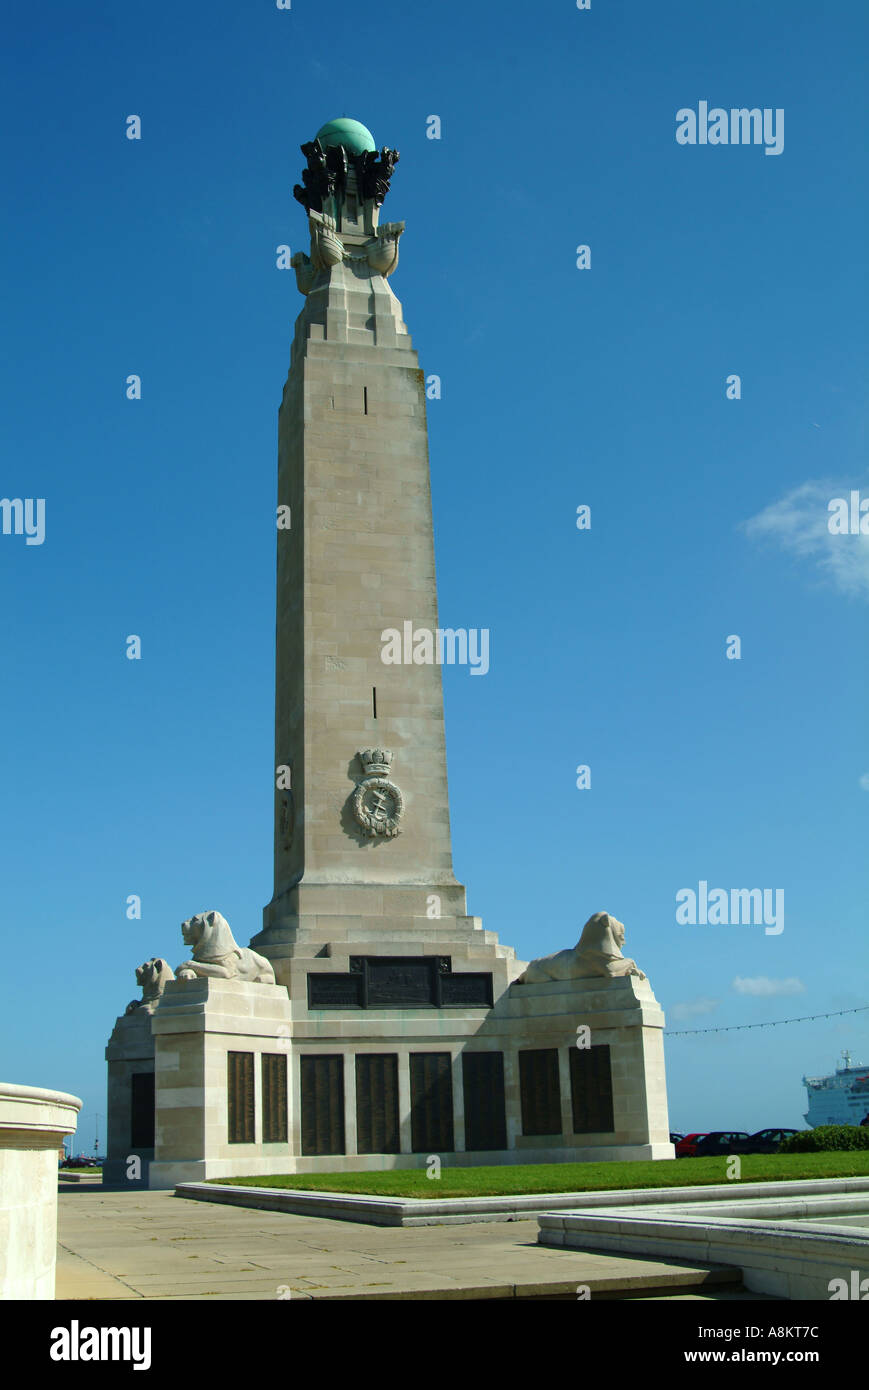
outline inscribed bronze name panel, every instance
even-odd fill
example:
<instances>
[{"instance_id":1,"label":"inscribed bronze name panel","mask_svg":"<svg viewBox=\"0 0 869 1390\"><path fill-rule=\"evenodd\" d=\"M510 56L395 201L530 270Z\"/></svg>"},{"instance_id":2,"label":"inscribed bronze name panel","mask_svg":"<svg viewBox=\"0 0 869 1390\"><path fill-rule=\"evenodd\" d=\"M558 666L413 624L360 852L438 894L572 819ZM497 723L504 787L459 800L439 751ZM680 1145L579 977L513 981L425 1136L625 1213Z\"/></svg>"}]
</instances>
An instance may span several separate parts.
<instances>
[{"instance_id":1,"label":"inscribed bronze name panel","mask_svg":"<svg viewBox=\"0 0 869 1390\"><path fill-rule=\"evenodd\" d=\"M610 1049L609 1045L596 1045L586 1049L570 1048L570 1073L573 1125L573 1133L612 1133L614 1129L614 1116Z\"/></svg>"},{"instance_id":2,"label":"inscribed bronze name panel","mask_svg":"<svg viewBox=\"0 0 869 1390\"><path fill-rule=\"evenodd\" d=\"M287 1064L287 1055L283 1053L263 1053L261 1061L262 1077L262 1139L264 1143L288 1142Z\"/></svg>"},{"instance_id":3,"label":"inscribed bronze name panel","mask_svg":"<svg viewBox=\"0 0 869 1390\"><path fill-rule=\"evenodd\" d=\"M410 1055L412 1152L445 1153L454 1151L452 1078L450 1053L418 1053Z\"/></svg>"},{"instance_id":4,"label":"inscribed bronze name panel","mask_svg":"<svg viewBox=\"0 0 869 1390\"><path fill-rule=\"evenodd\" d=\"M254 1053L229 1051L227 1058L228 1143L255 1143Z\"/></svg>"},{"instance_id":5,"label":"inscribed bronze name panel","mask_svg":"<svg viewBox=\"0 0 869 1390\"><path fill-rule=\"evenodd\" d=\"M503 1052L495 1051L463 1052L462 1057L465 1133L465 1147L467 1151L505 1149L507 1145L504 1064Z\"/></svg>"},{"instance_id":6,"label":"inscribed bronze name panel","mask_svg":"<svg viewBox=\"0 0 869 1390\"><path fill-rule=\"evenodd\" d=\"M345 1150L343 1055L311 1055L300 1057L301 1105L301 1146L303 1155L343 1154Z\"/></svg>"},{"instance_id":7,"label":"inscribed bronze name panel","mask_svg":"<svg viewBox=\"0 0 869 1390\"><path fill-rule=\"evenodd\" d=\"M519 1051L520 1091L523 1135L553 1135L562 1133L558 1055L557 1049L536 1049Z\"/></svg>"},{"instance_id":8,"label":"inscribed bronze name panel","mask_svg":"<svg viewBox=\"0 0 869 1390\"><path fill-rule=\"evenodd\" d=\"M356 1075L357 1153L400 1153L400 1135L398 1089L398 1058L396 1054L358 1054L355 1059Z\"/></svg>"}]
</instances>

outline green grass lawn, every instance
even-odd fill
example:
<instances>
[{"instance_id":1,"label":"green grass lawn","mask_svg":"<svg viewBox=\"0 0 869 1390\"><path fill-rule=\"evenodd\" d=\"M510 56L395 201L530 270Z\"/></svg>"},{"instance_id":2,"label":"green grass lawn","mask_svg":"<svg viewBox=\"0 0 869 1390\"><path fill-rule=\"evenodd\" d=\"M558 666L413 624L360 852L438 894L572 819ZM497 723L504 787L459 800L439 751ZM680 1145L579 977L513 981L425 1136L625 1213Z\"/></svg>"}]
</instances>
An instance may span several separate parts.
<instances>
[{"instance_id":1,"label":"green grass lawn","mask_svg":"<svg viewBox=\"0 0 869 1390\"><path fill-rule=\"evenodd\" d=\"M697 1186L727 1182L727 1159L718 1157L672 1160L480 1167L442 1166L440 1180L428 1179L425 1169L238 1177L209 1180L221 1184L391 1196L434 1198L616 1190L631 1188ZM869 1150L799 1154L751 1155L741 1157L741 1181L755 1182L859 1176L869 1176Z\"/></svg>"}]
</instances>

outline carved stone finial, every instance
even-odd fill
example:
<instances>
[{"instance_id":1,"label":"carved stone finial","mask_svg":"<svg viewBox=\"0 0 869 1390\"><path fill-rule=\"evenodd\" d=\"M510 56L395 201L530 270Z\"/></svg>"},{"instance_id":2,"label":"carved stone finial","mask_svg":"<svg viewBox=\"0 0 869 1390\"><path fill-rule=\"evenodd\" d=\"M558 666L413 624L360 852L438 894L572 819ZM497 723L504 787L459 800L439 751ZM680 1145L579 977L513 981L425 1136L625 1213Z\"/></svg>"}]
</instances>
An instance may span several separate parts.
<instances>
[{"instance_id":1,"label":"carved stone finial","mask_svg":"<svg viewBox=\"0 0 869 1390\"><path fill-rule=\"evenodd\" d=\"M352 285L357 278L370 278L370 271L387 278L395 271L399 258L398 243L405 224L396 222L379 227L379 210L387 193L400 152L384 147L377 152L370 132L358 122L343 118L327 123L313 140L300 146L306 160L301 183L294 186L293 195L308 213L311 241L310 256L297 252L291 259L299 291L305 296L330 284L332 268L339 267L339 282ZM348 278L341 282L342 269Z\"/></svg>"}]
</instances>

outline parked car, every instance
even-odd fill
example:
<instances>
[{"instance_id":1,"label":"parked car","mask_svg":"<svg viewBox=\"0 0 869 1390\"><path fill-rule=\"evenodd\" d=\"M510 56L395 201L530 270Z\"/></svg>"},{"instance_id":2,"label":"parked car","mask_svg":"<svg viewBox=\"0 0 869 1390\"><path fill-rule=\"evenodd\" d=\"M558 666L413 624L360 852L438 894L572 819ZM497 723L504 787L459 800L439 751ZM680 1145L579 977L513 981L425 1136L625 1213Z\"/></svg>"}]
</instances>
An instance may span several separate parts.
<instances>
[{"instance_id":1,"label":"parked car","mask_svg":"<svg viewBox=\"0 0 869 1390\"><path fill-rule=\"evenodd\" d=\"M694 1148L694 1156L715 1156L742 1153L746 1152L744 1146L749 1139L748 1133L743 1131L713 1131L700 1138Z\"/></svg>"},{"instance_id":2,"label":"parked car","mask_svg":"<svg viewBox=\"0 0 869 1390\"><path fill-rule=\"evenodd\" d=\"M696 1144L700 1139L704 1137L706 1132L692 1132L680 1139L676 1145L676 1154L677 1158L695 1155Z\"/></svg>"},{"instance_id":3,"label":"parked car","mask_svg":"<svg viewBox=\"0 0 869 1390\"><path fill-rule=\"evenodd\" d=\"M747 1143L739 1151L743 1153L776 1153L784 1139L798 1132L796 1129L779 1129L774 1128L761 1130L749 1136Z\"/></svg>"},{"instance_id":4,"label":"parked car","mask_svg":"<svg viewBox=\"0 0 869 1390\"><path fill-rule=\"evenodd\" d=\"M684 1139L685 1136L683 1134L674 1132L669 1132L669 1140L674 1146Z\"/></svg>"}]
</instances>

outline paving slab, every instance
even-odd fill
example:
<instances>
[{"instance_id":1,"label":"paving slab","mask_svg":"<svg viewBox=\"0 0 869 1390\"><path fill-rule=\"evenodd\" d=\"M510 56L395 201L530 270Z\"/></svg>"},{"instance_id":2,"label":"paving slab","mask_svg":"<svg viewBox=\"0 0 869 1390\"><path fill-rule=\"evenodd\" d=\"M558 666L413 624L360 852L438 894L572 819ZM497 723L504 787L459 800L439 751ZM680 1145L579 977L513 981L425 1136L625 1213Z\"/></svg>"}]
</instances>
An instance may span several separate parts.
<instances>
[{"instance_id":1,"label":"paving slab","mask_svg":"<svg viewBox=\"0 0 869 1390\"><path fill-rule=\"evenodd\" d=\"M588 1285L593 1297L709 1290L734 1286L734 1271L698 1264L538 1246L535 1220L453 1226L384 1227L206 1203L179 1201L171 1192L79 1190L59 1197L57 1299L292 1300L304 1301L411 1299L431 1300L572 1297L580 1285Z\"/></svg>"}]
</instances>

